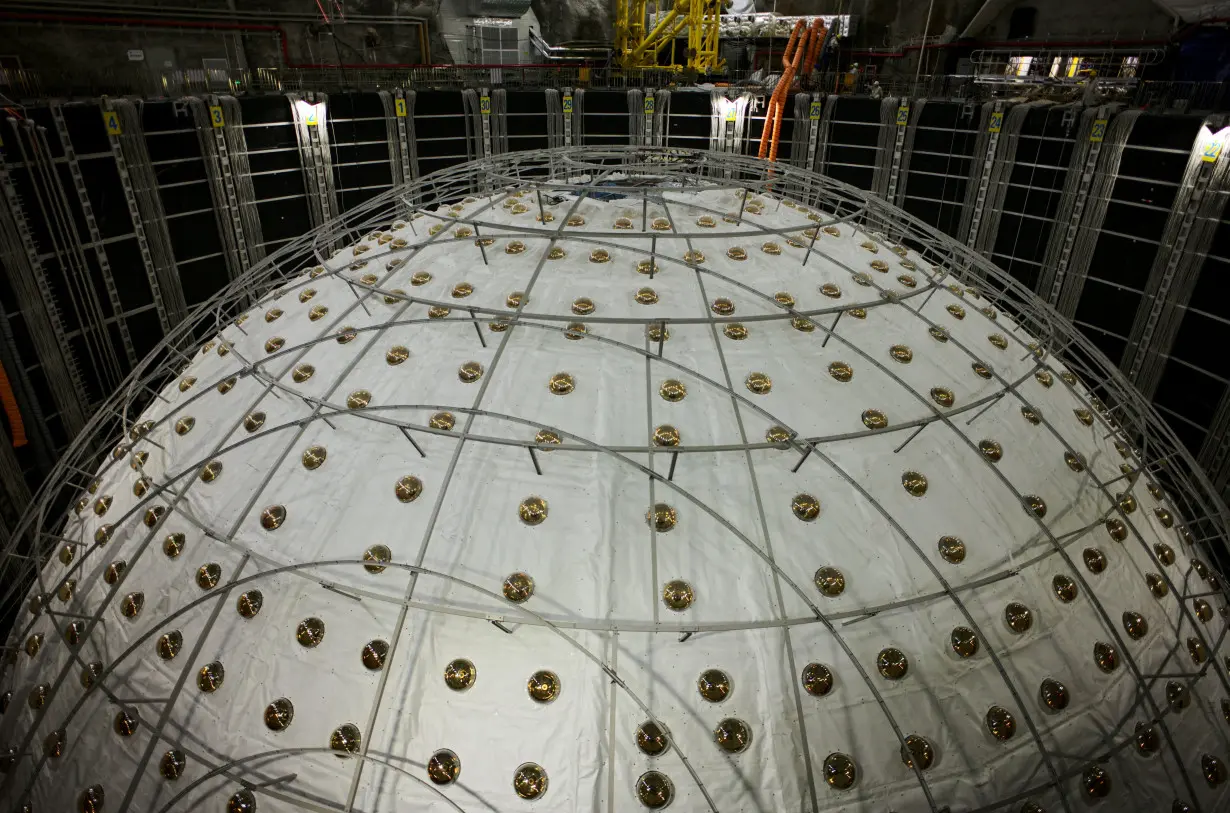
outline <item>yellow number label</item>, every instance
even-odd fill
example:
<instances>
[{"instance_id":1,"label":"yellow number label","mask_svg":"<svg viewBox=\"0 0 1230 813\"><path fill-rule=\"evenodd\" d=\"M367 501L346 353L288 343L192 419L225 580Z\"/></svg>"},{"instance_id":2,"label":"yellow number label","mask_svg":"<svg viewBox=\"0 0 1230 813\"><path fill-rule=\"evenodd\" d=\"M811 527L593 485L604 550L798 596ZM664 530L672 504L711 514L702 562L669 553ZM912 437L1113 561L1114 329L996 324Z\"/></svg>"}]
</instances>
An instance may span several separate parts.
<instances>
[{"instance_id":1,"label":"yellow number label","mask_svg":"<svg viewBox=\"0 0 1230 813\"><path fill-rule=\"evenodd\" d=\"M1090 142L1103 142L1106 132L1108 120L1104 119L1098 119L1093 122L1090 139Z\"/></svg>"},{"instance_id":2,"label":"yellow number label","mask_svg":"<svg viewBox=\"0 0 1230 813\"><path fill-rule=\"evenodd\" d=\"M898 108L896 122L898 126L907 126L909 119L909 106L903 105Z\"/></svg>"},{"instance_id":3,"label":"yellow number label","mask_svg":"<svg viewBox=\"0 0 1230 813\"><path fill-rule=\"evenodd\" d=\"M118 119L118 113L114 111L103 111L103 116L106 130L109 135L118 135L122 134L122 128Z\"/></svg>"},{"instance_id":4,"label":"yellow number label","mask_svg":"<svg viewBox=\"0 0 1230 813\"><path fill-rule=\"evenodd\" d=\"M407 117L407 106L405 98L399 98L395 100L395 113L396 117Z\"/></svg>"},{"instance_id":5,"label":"yellow number label","mask_svg":"<svg viewBox=\"0 0 1230 813\"><path fill-rule=\"evenodd\" d=\"M219 128L223 127L225 123L222 108L219 106L210 106L209 110L210 114L211 123L214 128Z\"/></svg>"},{"instance_id":6,"label":"yellow number label","mask_svg":"<svg viewBox=\"0 0 1230 813\"><path fill-rule=\"evenodd\" d=\"M996 111L990 114L988 130L989 133L998 133L1002 131L1003 117L1003 112Z\"/></svg>"},{"instance_id":7,"label":"yellow number label","mask_svg":"<svg viewBox=\"0 0 1230 813\"><path fill-rule=\"evenodd\" d=\"M1203 162L1214 163L1218 160L1224 145L1224 138L1221 136L1213 136L1207 141L1203 147L1201 157Z\"/></svg>"}]
</instances>

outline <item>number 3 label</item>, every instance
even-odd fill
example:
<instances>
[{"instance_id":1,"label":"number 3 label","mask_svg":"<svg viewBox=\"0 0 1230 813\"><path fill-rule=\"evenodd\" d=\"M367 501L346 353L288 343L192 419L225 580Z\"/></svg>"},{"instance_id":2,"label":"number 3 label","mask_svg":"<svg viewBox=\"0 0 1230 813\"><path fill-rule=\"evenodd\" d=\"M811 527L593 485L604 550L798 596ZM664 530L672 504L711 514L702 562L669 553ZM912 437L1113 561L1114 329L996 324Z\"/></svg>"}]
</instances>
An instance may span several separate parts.
<instances>
[{"instance_id":1,"label":"number 3 label","mask_svg":"<svg viewBox=\"0 0 1230 813\"><path fill-rule=\"evenodd\" d=\"M222 108L216 105L209 108L212 126L215 128L219 128L223 127L225 123Z\"/></svg>"}]
</instances>

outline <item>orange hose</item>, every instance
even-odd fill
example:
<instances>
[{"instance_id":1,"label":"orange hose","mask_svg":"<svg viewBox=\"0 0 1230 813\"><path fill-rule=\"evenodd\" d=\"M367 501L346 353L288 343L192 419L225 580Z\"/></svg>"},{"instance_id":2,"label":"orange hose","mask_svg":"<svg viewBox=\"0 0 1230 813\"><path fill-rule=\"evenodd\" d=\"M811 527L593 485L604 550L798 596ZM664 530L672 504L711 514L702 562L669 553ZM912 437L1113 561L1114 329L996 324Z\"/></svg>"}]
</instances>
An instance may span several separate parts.
<instances>
[{"instance_id":1,"label":"orange hose","mask_svg":"<svg viewBox=\"0 0 1230 813\"><path fill-rule=\"evenodd\" d=\"M819 55L820 50L823 45L827 32L822 20L817 17L813 22L811 29L811 42L803 66L803 76L810 76L812 72Z\"/></svg>"},{"instance_id":2,"label":"orange hose","mask_svg":"<svg viewBox=\"0 0 1230 813\"><path fill-rule=\"evenodd\" d=\"M811 31L803 27L803 21L799 20L795 28L801 35L797 41L792 41L795 47L792 49L788 47L787 52L783 56L783 73L775 91L776 103L774 110L774 123L768 159L771 162L776 162L780 138L781 127L784 111L784 103L790 87L799 71L804 53L810 51Z\"/></svg>"},{"instance_id":3,"label":"orange hose","mask_svg":"<svg viewBox=\"0 0 1230 813\"><path fill-rule=\"evenodd\" d=\"M782 87L788 87L790 79L786 73L789 67L790 56L796 48L801 33L804 27L804 21L798 20L792 32L787 47L783 55L783 71L766 107L766 118L760 141L758 157L762 159L766 157L774 128L774 120L778 112Z\"/></svg>"},{"instance_id":4,"label":"orange hose","mask_svg":"<svg viewBox=\"0 0 1230 813\"><path fill-rule=\"evenodd\" d=\"M767 157L770 162L776 162L780 138L785 98L794 79L801 69L808 76L817 58L827 32L821 20L817 18L808 29L802 20L797 21L782 57L783 71L766 107L765 125L762 132L758 157L762 159Z\"/></svg>"},{"instance_id":5,"label":"orange hose","mask_svg":"<svg viewBox=\"0 0 1230 813\"><path fill-rule=\"evenodd\" d=\"M9 380L4 369L2 362L0 362L0 399L9 424L12 437L12 446L21 447L28 443L24 430L24 424Z\"/></svg>"}]
</instances>

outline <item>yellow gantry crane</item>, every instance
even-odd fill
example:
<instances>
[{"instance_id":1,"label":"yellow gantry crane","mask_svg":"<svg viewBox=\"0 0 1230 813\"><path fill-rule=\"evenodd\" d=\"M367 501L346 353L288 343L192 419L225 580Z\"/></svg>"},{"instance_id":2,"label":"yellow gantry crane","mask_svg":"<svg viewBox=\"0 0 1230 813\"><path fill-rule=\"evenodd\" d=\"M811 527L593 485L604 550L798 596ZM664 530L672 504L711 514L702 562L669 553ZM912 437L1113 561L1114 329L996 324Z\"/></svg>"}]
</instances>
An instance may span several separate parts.
<instances>
[{"instance_id":1,"label":"yellow gantry crane","mask_svg":"<svg viewBox=\"0 0 1230 813\"><path fill-rule=\"evenodd\" d=\"M720 17L726 0L673 0L673 4L663 11L656 0L652 3L657 24L648 29L649 0L617 0L616 49L622 68L662 68L699 73L710 73L723 70L725 66L718 53ZM688 37L685 64L679 64L675 48L676 37L686 28ZM659 64L660 53L671 45L671 64Z\"/></svg>"}]
</instances>

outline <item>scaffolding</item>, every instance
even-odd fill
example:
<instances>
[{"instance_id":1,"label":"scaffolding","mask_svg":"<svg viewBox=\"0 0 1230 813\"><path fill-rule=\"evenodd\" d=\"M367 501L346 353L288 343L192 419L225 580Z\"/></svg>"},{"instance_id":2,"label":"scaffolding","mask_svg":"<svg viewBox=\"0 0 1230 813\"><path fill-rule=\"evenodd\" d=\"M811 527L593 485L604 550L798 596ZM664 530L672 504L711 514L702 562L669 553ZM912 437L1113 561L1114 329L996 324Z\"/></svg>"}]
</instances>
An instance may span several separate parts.
<instances>
[{"instance_id":1,"label":"scaffolding","mask_svg":"<svg viewBox=\"0 0 1230 813\"><path fill-rule=\"evenodd\" d=\"M720 23L723 0L678 0L666 10L658 10L650 18L647 0L620 0L617 6L616 31L616 52L623 69L668 67L677 72L686 71L697 74L722 72L726 62L719 58ZM686 28L687 34L686 62L680 64L675 41ZM661 54L670 45L669 62L662 66ZM652 29L647 21L653 21Z\"/></svg>"}]
</instances>

